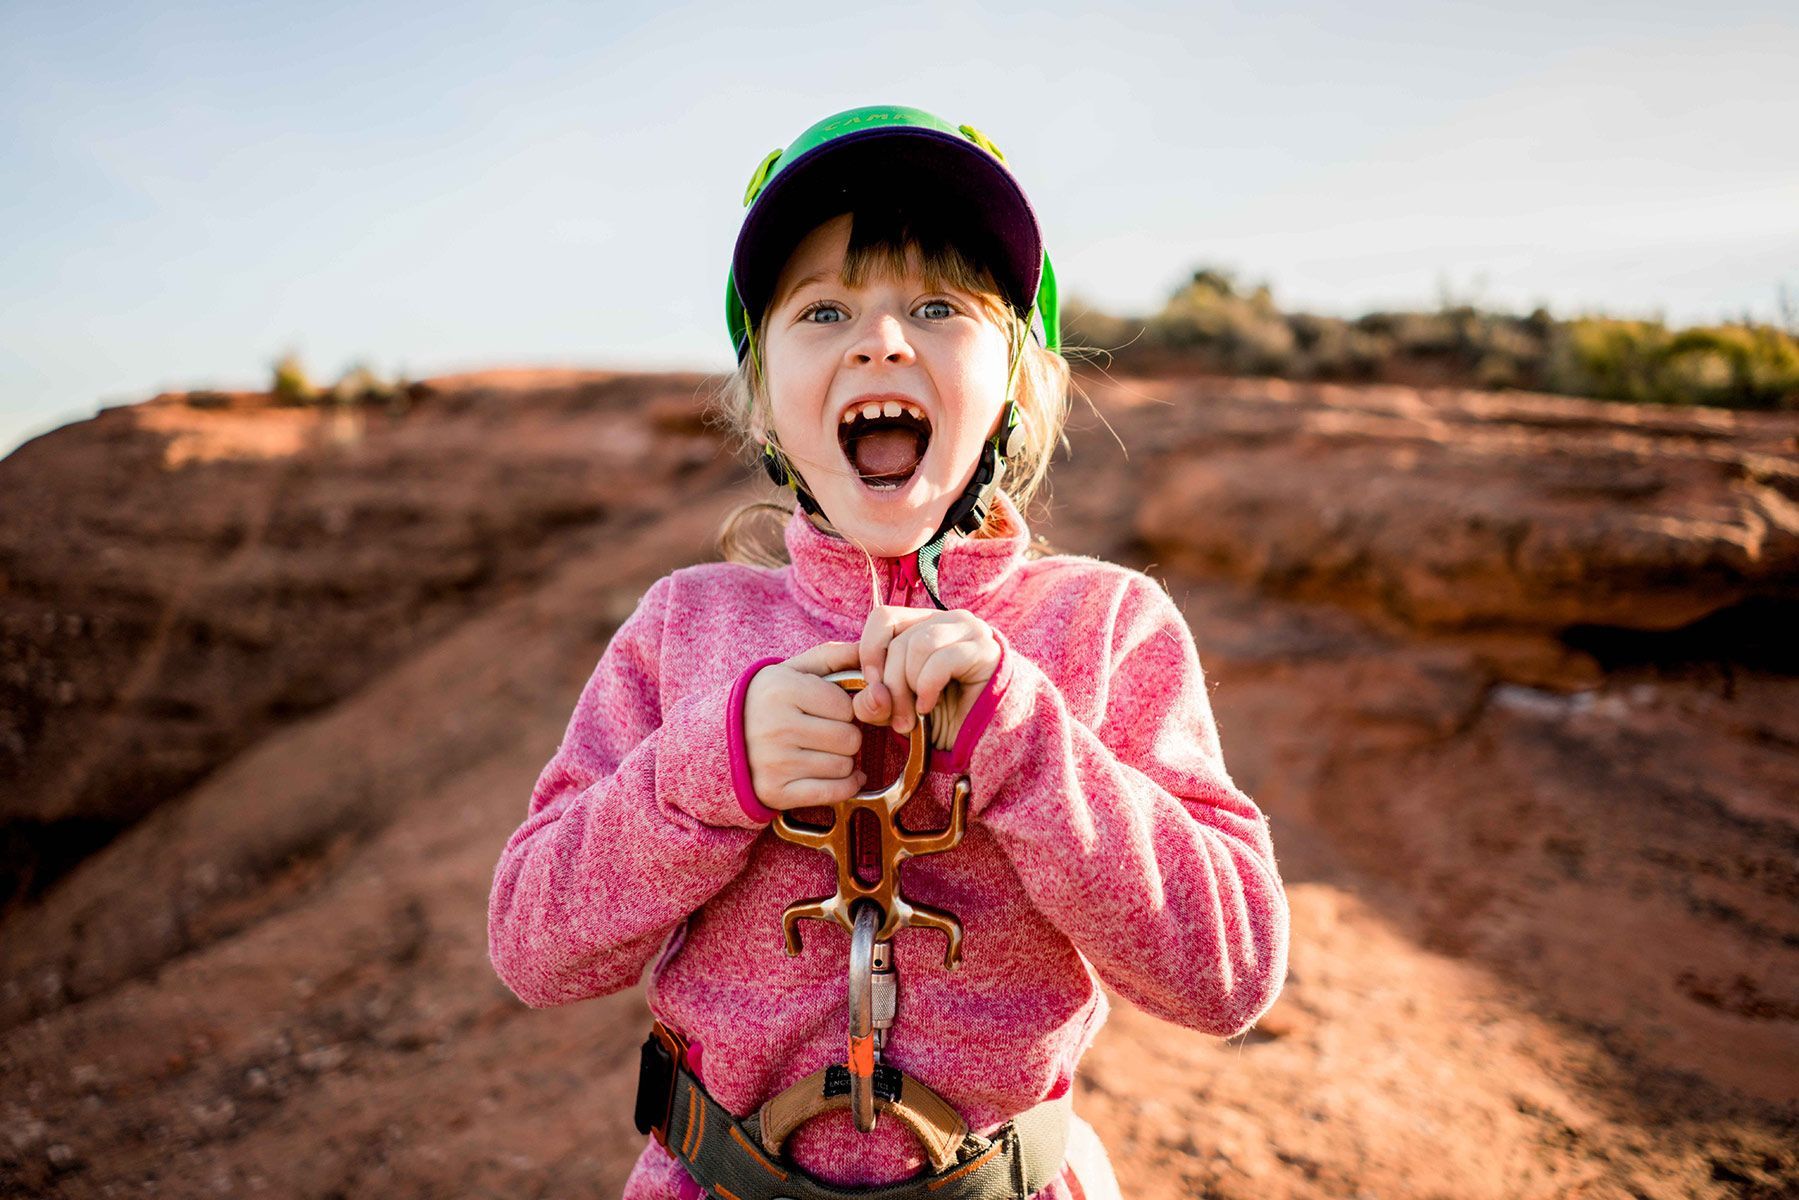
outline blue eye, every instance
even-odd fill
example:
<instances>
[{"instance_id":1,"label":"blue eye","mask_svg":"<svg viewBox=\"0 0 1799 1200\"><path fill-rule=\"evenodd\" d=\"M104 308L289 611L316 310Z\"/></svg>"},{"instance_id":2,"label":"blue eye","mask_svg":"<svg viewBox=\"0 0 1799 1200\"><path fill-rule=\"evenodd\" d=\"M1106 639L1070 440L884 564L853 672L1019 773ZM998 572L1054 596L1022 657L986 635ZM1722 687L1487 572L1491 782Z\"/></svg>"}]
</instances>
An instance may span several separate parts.
<instances>
[{"instance_id":1,"label":"blue eye","mask_svg":"<svg viewBox=\"0 0 1799 1200\"><path fill-rule=\"evenodd\" d=\"M801 319L809 323L824 324L839 323L847 318L847 314L837 305L827 302L821 302L810 307L802 313Z\"/></svg>"},{"instance_id":2,"label":"blue eye","mask_svg":"<svg viewBox=\"0 0 1799 1200\"><path fill-rule=\"evenodd\" d=\"M940 320L947 319L954 315L954 308L946 301L938 299L926 301L920 305L916 311L919 315L929 320Z\"/></svg>"}]
</instances>

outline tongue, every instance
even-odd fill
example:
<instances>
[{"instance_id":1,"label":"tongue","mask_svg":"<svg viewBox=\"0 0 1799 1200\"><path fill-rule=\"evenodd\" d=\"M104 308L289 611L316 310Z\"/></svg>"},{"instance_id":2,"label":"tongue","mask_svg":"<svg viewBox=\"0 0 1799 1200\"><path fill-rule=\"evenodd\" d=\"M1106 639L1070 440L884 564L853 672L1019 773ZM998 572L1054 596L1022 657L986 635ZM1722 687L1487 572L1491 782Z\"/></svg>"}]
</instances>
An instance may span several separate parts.
<instances>
[{"instance_id":1,"label":"tongue","mask_svg":"<svg viewBox=\"0 0 1799 1200\"><path fill-rule=\"evenodd\" d=\"M898 429L872 431L858 438L853 448L853 459L858 472L865 477L888 478L903 478L915 469L919 461L918 436L910 431Z\"/></svg>"}]
</instances>

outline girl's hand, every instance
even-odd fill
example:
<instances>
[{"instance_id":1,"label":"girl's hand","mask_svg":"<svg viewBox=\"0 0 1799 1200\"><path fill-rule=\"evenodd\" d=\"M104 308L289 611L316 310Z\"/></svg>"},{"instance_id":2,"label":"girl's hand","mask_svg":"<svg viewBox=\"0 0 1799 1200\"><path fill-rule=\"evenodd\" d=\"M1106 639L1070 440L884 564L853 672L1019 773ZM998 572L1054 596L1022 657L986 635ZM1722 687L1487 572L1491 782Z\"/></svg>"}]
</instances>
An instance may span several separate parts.
<instances>
[{"instance_id":1,"label":"girl's hand","mask_svg":"<svg viewBox=\"0 0 1799 1200\"><path fill-rule=\"evenodd\" d=\"M997 669L1001 652L999 642L988 624L966 610L941 611L878 605L870 614L857 650L867 686L853 698L852 710L857 719L872 725L890 724L897 733L907 734L918 715L936 711L932 739L938 750L951 747L967 713Z\"/></svg>"},{"instance_id":2,"label":"girl's hand","mask_svg":"<svg viewBox=\"0 0 1799 1200\"><path fill-rule=\"evenodd\" d=\"M845 642L827 642L755 673L745 695L743 729L752 785L758 799L770 809L788 810L843 801L855 795L866 783L863 774L855 769L855 757L861 746L861 731L854 725L850 695L822 676L857 666L858 646Z\"/></svg>"}]
</instances>

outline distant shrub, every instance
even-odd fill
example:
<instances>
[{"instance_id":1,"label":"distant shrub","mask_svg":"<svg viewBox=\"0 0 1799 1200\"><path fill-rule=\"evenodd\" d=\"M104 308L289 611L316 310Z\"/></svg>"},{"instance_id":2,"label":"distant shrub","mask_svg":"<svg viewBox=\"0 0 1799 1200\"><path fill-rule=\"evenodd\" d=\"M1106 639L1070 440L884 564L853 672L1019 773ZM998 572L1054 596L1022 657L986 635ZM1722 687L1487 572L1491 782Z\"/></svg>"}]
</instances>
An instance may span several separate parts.
<instances>
[{"instance_id":1,"label":"distant shrub","mask_svg":"<svg viewBox=\"0 0 1799 1200\"><path fill-rule=\"evenodd\" d=\"M1672 376L1688 379L1696 403L1724 403L1751 408L1799 408L1799 340L1786 332L1767 325L1746 324L1688 329L1671 338L1663 358Z\"/></svg>"},{"instance_id":2,"label":"distant shrub","mask_svg":"<svg viewBox=\"0 0 1799 1200\"><path fill-rule=\"evenodd\" d=\"M1192 279L1172 296L1161 313L1150 319L1146 332L1151 343L1168 349L1200 349L1219 359L1227 370L1256 374L1284 374L1293 368L1298 339L1274 303L1269 289L1263 284L1244 294L1230 273L1208 268L1194 272Z\"/></svg>"},{"instance_id":3,"label":"distant shrub","mask_svg":"<svg viewBox=\"0 0 1799 1200\"><path fill-rule=\"evenodd\" d=\"M365 363L352 364L331 386L321 389L313 383L296 355L290 353L274 363L271 393L277 403L290 405L331 404L342 406L383 404L395 414L404 414L415 398L419 387L402 376L386 380Z\"/></svg>"},{"instance_id":4,"label":"distant shrub","mask_svg":"<svg viewBox=\"0 0 1799 1200\"><path fill-rule=\"evenodd\" d=\"M338 404L358 404L391 403L404 386L401 382L384 380L365 364L358 363L350 367L330 389L329 397Z\"/></svg>"},{"instance_id":5,"label":"distant shrub","mask_svg":"<svg viewBox=\"0 0 1799 1200\"><path fill-rule=\"evenodd\" d=\"M309 378L297 354L289 352L273 364L271 394L277 403L288 404L303 404L312 402L318 397L318 391Z\"/></svg>"},{"instance_id":6,"label":"distant shrub","mask_svg":"<svg viewBox=\"0 0 1799 1200\"><path fill-rule=\"evenodd\" d=\"M1666 331L1659 323L1601 318L1582 318L1560 324L1553 335L1546 380L1553 390L1599 398L1641 402L1651 401L1656 360L1666 341Z\"/></svg>"},{"instance_id":7,"label":"distant shrub","mask_svg":"<svg viewBox=\"0 0 1799 1200\"><path fill-rule=\"evenodd\" d=\"M1390 340L1371 333L1341 319L1315 316L1310 314L1296 314L1287 319L1295 340L1294 374L1301 378L1361 380L1373 379L1381 362L1391 354Z\"/></svg>"},{"instance_id":8,"label":"distant shrub","mask_svg":"<svg viewBox=\"0 0 1799 1200\"><path fill-rule=\"evenodd\" d=\"M1655 403L1799 409L1799 331L1748 323L1670 330L1657 321L1586 317L1560 322L1541 306L1524 316L1482 311L1468 304L1448 305L1437 311L1372 313L1353 320L1279 310L1267 286L1245 287L1231 271L1201 266L1157 313L1144 318L1111 316L1079 301L1070 302L1063 326L1069 343L1112 351L1123 361L1188 360L1204 369L1295 378L1437 383L1493 389L1528 388L1596 398Z\"/></svg>"},{"instance_id":9,"label":"distant shrub","mask_svg":"<svg viewBox=\"0 0 1799 1200\"><path fill-rule=\"evenodd\" d=\"M1605 399L1687 405L1701 404L1760 409L1799 408L1799 341L1775 327L1753 324L1727 325L1671 331L1658 322L1586 317L1563 323L1556 329L1547 374L1550 388Z\"/></svg>"},{"instance_id":10,"label":"distant shrub","mask_svg":"<svg viewBox=\"0 0 1799 1200\"><path fill-rule=\"evenodd\" d=\"M1371 314L1357 322L1363 329L1389 337L1396 352L1419 357L1447 356L1463 348L1464 336L1460 323L1448 312L1401 312Z\"/></svg>"}]
</instances>

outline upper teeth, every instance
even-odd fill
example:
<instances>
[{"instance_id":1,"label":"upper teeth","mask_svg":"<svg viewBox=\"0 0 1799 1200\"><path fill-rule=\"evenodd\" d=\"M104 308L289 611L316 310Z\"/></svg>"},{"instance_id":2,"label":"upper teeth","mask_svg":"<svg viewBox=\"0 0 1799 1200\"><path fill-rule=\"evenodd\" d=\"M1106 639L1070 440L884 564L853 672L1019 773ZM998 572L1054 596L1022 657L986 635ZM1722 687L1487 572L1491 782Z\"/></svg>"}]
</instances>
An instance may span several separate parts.
<instances>
[{"instance_id":1,"label":"upper teeth","mask_svg":"<svg viewBox=\"0 0 1799 1200\"><path fill-rule=\"evenodd\" d=\"M857 419L891 418L906 414L928 425L928 420L922 409L907 401L890 399L880 402L871 401L860 405L853 405L845 410L840 423L848 423Z\"/></svg>"}]
</instances>

